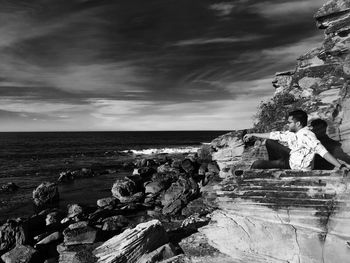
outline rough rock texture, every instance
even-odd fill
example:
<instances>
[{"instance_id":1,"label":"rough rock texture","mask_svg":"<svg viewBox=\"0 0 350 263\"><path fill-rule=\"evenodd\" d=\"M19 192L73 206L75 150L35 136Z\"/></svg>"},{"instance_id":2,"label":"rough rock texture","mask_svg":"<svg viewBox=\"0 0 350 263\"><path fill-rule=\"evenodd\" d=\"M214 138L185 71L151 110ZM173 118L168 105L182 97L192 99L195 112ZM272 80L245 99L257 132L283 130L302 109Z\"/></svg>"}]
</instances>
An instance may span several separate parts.
<instances>
[{"instance_id":1,"label":"rough rock texture","mask_svg":"<svg viewBox=\"0 0 350 263\"><path fill-rule=\"evenodd\" d=\"M35 259L37 252L35 249L29 246L21 245L19 245L15 247L15 248L1 256L1 259L6 263L25 263L36 262Z\"/></svg>"},{"instance_id":2,"label":"rough rock texture","mask_svg":"<svg viewBox=\"0 0 350 263\"><path fill-rule=\"evenodd\" d=\"M198 196L199 192L199 188L197 183L191 178L184 177L180 177L177 181L172 184L165 192L162 197L161 201L163 206L163 210L162 211L165 216L169 214L174 215L180 212L182 208L194 198Z\"/></svg>"},{"instance_id":3,"label":"rough rock texture","mask_svg":"<svg viewBox=\"0 0 350 263\"><path fill-rule=\"evenodd\" d=\"M156 220L152 220L138 225L135 228L126 230L122 233L110 239L94 250L93 253L98 260L97 262L102 263L110 263L114 262L127 263L133 263L138 261L142 256L142 255L150 252L167 243L168 239L167 235L160 221Z\"/></svg>"},{"instance_id":4,"label":"rough rock texture","mask_svg":"<svg viewBox=\"0 0 350 263\"><path fill-rule=\"evenodd\" d=\"M42 206L49 205L55 203L59 200L59 194L57 184L48 182L45 182L41 184L33 191L33 200L36 206Z\"/></svg>"},{"instance_id":5,"label":"rough rock texture","mask_svg":"<svg viewBox=\"0 0 350 263\"><path fill-rule=\"evenodd\" d=\"M298 60L295 70L287 72L277 73L273 85L276 89L275 96L282 93L291 94L299 101L303 99L301 107L306 110L311 118L321 118L326 120L329 126L328 133L333 139L340 140L343 146L344 152L350 152L350 82L349 78L350 74L350 6L349 1L341 0L331 0L318 10L315 16L319 28L324 29L325 38L321 46L314 49L301 56Z\"/></svg>"},{"instance_id":6,"label":"rough rock texture","mask_svg":"<svg viewBox=\"0 0 350 263\"><path fill-rule=\"evenodd\" d=\"M220 262L304 262L308 263L325 262L347 262L350 256L350 250L346 245L346 241L350 239L349 211L350 179L341 172L329 171L319 171L305 172L286 170L248 170L240 172L239 176L232 175L224 179L220 183L206 187L203 191L205 205L216 208L214 212L210 214L211 220L209 224L198 229L199 233L185 239L179 243L187 257L192 257L191 262L214 262L216 258L222 258ZM205 251L213 251L207 255Z\"/></svg>"},{"instance_id":7,"label":"rough rock texture","mask_svg":"<svg viewBox=\"0 0 350 263\"><path fill-rule=\"evenodd\" d=\"M87 222L79 222L68 226L68 228L63 231L65 245L89 244L91 244L95 242L97 233L97 230L87 225Z\"/></svg>"},{"instance_id":8,"label":"rough rock texture","mask_svg":"<svg viewBox=\"0 0 350 263\"><path fill-rule=\"evenodd\" d=\"M27 240L29 239L28 235L28 231L24 228L22 224L13 220L11 220L0 226L0 254L7 251L13 247L17 244L24 244L29 241Z\"/></svg>"}]
</instances>

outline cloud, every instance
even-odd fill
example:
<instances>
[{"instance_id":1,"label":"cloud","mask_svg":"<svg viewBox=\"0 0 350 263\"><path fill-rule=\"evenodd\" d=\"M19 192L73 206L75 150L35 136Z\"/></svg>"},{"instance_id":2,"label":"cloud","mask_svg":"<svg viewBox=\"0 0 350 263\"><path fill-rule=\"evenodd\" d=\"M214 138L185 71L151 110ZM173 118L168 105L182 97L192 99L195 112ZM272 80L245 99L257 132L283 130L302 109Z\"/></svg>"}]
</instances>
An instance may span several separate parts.
<instances>
[{"instance_id":1,"label":"cloud","mask_svg":"<svg viewBox=\"0 0 350 263\"><path fill-rule=\"evenodd\" d=\"M253 8L260 14L267 18L279 18L283 17L287 15L292 15L288 18L294 19L298 19L301 13L305 13L309 15L310 13L315 12L325 3L325 0L314 0L310 1L300 0L295 1L283 1L278 3L271 1L266 1L252 5L252 9Z\"/></svg>"},{"instance_id":2,"label":"cloud","mask_svg":"<svg viewBox=\"0 0 350 263\"><path fill-rule=\"evenodd\" d=\"M184 40L179 41L172 45L177 46L181 46L198 45L217 44L233 43L242 42L254 41L263 38L263 36L255 35L246 35L248 36L232 37L212 38L210 39L200 38Z\"/></svg>"}]
</instances>

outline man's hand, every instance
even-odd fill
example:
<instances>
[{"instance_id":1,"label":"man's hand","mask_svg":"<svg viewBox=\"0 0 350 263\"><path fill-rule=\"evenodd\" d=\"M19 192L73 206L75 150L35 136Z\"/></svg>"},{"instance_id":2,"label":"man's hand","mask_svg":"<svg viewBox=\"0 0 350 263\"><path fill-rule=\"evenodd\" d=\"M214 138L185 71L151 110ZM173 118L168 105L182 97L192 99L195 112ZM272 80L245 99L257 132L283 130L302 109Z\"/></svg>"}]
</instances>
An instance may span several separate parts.
<instances>
[{"instance_id":1,"label":"man's hand","mask_svg":"<svg viewBox=\"0 0 350 263\"><path fill-rule=\"evenodd\" d=\"M341 171L345 174L348 174L349 172L349 167L347 165L343 164L341 164L337 169Z\"/></svg>"},{"instance_id":2,"label":"man's hand","mask_svg":"<svg viewBox=\"0 0 350 263\"><path fill-rule=\"evenodd\" d=\"M246 134L245 136L244 134L243 140L244 142L248 142L250 139L254 137L254 135L252 134Z\"/></svg>"}]
</instances>

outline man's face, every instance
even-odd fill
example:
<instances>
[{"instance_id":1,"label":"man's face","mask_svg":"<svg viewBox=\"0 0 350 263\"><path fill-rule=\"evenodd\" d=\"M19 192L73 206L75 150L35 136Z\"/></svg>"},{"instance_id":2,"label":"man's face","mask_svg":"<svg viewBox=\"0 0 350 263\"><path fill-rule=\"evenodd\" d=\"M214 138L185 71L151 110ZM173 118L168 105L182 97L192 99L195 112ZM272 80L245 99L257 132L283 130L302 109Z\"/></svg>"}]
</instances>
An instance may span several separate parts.
<instances>
[{"instance_id":1,"label":"man's face","mask_svg":"<svg viewBox=\"0 0 350 263\"><path fill-rule=\"evenodd\" d=\"M291 132L296 132L298 130L297 127L297 121L296 123L292 116L289 116L288 119L288 130Z\"/></svg>"}]
</instances>

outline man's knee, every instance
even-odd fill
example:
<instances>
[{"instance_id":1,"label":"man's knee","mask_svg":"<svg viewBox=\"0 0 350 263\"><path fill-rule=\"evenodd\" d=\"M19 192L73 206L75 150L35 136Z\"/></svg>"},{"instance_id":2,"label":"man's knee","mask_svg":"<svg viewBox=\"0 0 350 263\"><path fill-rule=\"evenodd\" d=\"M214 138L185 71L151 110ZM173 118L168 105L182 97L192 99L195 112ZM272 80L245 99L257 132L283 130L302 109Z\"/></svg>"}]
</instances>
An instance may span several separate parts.
<instances>
[{"instance_id":1,"label":"man's knee","mask_svg":"<svg viewBox=\"0 0 350 263\"><path fill-rule=\"evenodd\" d=\"M251 166L252 169L264 169L265 167L265 161L263 160L256 160L256 162L255 160Z\"/></svg>"}]
</instances>

